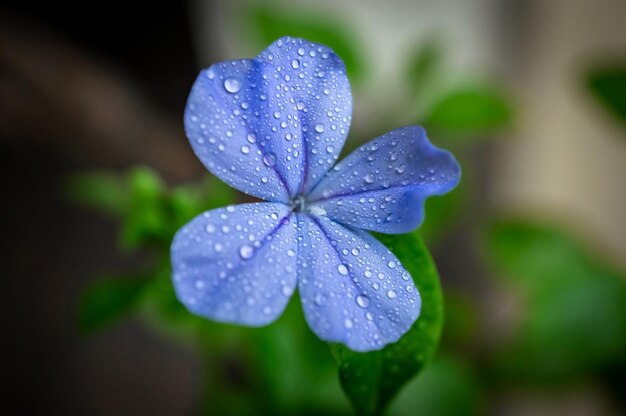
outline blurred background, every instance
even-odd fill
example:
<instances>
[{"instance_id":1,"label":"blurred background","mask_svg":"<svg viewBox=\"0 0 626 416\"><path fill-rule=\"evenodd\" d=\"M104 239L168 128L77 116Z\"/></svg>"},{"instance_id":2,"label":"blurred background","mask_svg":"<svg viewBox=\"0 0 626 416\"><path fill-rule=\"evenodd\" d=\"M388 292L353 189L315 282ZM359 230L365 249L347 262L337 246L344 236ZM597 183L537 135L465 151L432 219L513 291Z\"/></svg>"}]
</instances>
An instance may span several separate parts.
<instances>
[{"instance_id":1,"label":"blurred background","mask_svg":"<svg viewBox=\"0 0 626 416\"><path fill-rule=\"evenodd\" d=\"M296 300L277 323L262 329L247 329L211 323L191 316L176 302L169 280L168 246L175 230L201 211L246 199L208 175L183 136L182 116L187 95L199 70L217 61L254 56L281 35L294 35L329 45L345 60L353 89L355 114L345 152L389 130L407 124L425 124L432 142L457 154L463 168L463 183L452 194L428 201L426 220L420 231L436 259L444 291L446 319L440 351L430 365L404 388L388 410L391 415L615 415L626 414L626 4L621 0L518 0L384 1L192 1L133 9L128 3L92 2L64 7L58 3L4 2L0 7L0 166L5 180L2 199L3 261L9 268L2 281L3 365L6 407L13 413L112 414L351 414L350 404L341 393L331 352L307 330Z\"/></svg>"}]
</instances>

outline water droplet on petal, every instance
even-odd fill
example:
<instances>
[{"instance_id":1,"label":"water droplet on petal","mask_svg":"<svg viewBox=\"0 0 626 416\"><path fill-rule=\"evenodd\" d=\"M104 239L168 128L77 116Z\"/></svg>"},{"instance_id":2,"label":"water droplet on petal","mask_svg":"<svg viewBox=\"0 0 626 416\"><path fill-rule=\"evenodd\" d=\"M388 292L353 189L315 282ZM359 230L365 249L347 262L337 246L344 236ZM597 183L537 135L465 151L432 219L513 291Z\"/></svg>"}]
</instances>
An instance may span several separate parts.
<instances>
[{"instance_id":1,"label":"water droplet on petal","mask_svg":"<svg viewBox=\"0 0 626 416\"><path fill-rule=\"evenodd\" d=\"M396 291L392 289L387 292L387 297L391 299L395 299L397 297L397 293Z\"/></svg>"},{"instance_id":2,"label":"water droplet on petal","mask_svg":"<svg viewBox=\"0 0 626 416\"><path fill-rule=\"evenodd\" d=\"M238 92L240 90L241 86L241 85L240 81L234 78L227 78L224 82L224 87L226 91L233 94Z\"/></svg>"},{"instance_id":3,"label":"water droplet on petal","mask_svg":"<svg viewBox=\"0 0 626 416\"><path fill-rule=\"evenodd\" d=\"M323 295L319 294L317 294L314 299L315 304L319 305L317 306L322 306L325 302L325 298Z\"/></svg>"},{"instance_id":4,"label":"water droplet on petal","mask_svg":"<svg viewBox=\"0 0 626 416\"><path fill-rule=\"evenodd\" d=\"M239 249L239 254L242 259L249 259L253 257L254 253L254 249L251 245L247 244L243 244Z\"/></svg>"},{"instance_id":5,"label":"water droplet on petal","mask_svg":"<svg viewBox=\"0 0 626 416\"><path fill-rule=\"evenodd\" d=\"M325 127L324 125L320 123L315 126L315 130L316 132L321 133L324 131Z\"/></svg>"},{"instance_id":6,"label":"water droplet on petal","mask_svg":"<svg viewBox=\"0 0 626 416\"><path fill-rule=\"evenodd\" d=\"M293 59L291 63L292 68L295 69L299 68L300 64L300 63L297 59Z\"/></svg>"},{"instance_id":7,"label":"water droplet on petal","mask_svg":"<svg viewBox=\"0 0 626 416\"><path fill-rule=\"evenodd\" d=\"M394 269L396 267L396 263L393 261L389 261L388 263L388 267L392 269Z\"/></svg>"},{"instance_id":8,"label":"water droplet on petal","mask_svg":"<svg viewBox=\"0 0 626 416\"><path fill-rule=\"evenodd\" d=\"M293 289L287 286L283 286L282 291L282 293L286 296L291 296L293 293Z\"/></svg>"},{"instance_id":9,"label":"water droplet on petal","mask_svg":"<svg viewBox=\"0 0 626 416\"><path fill-rule=\"evenodd\" d=\"M365 174L364 181L369 184L370 184L374 182L374 178L375 179L373 174L367 174L366 176Z\"/></svg>"},{"instance_id":10,"label":"water droplet on petal","mask_svg":"<svg viewBox=\"0 0 626 416\"><path fill-rule=\"evenodd\" d=\"M214 225L212 224L208 224L206 227L206 231L209 233L213 233L216 229Z\"/></svg>"},{"instance_id":11,"label":"water droplet on petal","mask_svg":"<svg viewBox=\"0 0 626 416\"><path fill-rule=\"evenodd\" d=\"M214 246L214 250L217 252L221 252L223 249L223 248L222 244L218 243L217 242Z\"/></svg>"},{"instance_id":12,"label":"water droplet on petal","mask_svg":"<svg viewBox=\"0 0 626 416\"><path fill-rule=\"evenodd\" d=\"M274 153L270 152L263 156L263 162L266 166L271 167L275 165L276 163L276 156Z\"/></svg>"},{"instance_id":13,"label":"water droplet on petal","mask_svg":"<svg viewBox=\"0 0 626 416\"><path fill-rule=\"evenodd\" d=\"M340 264L337 268L339 274L344 275L344 276L348 274L348 269L344 264Z\"/></svg>"},{"instance_id":14,"label":"water droplet on petal","mask_svg":"<svg viewBox=\"0 0 626 416\"><path fill-rule=\"evenodd\" d=\"M351 320L347 318L346 320L345 318L344 324L347 329L349 329L353 328L353 324L352 320Z\"/></svg>"},{"instance_id":15,"label":"water droplet on petal","mask_svg":"<svg viewBox=\"0 0 626 416\"><path fill-rule=\"evenodd\" d=\"M364 295L360 295L356 297L356 301L359 307L360 306L362 308L366 308L368 307L370 302L368 298Z\"/></svg>"},{"instance_id":16,"label":"water droplet on petal","mask_svg":"<svg viewBox=\"0 0 626 416\"><path fill-rule=\"evenodd\" d=\"M250 147L246 145L241 146L241 149L240 149L243 154L249 154L250 150Z\"/></svg>"}]
</instances>

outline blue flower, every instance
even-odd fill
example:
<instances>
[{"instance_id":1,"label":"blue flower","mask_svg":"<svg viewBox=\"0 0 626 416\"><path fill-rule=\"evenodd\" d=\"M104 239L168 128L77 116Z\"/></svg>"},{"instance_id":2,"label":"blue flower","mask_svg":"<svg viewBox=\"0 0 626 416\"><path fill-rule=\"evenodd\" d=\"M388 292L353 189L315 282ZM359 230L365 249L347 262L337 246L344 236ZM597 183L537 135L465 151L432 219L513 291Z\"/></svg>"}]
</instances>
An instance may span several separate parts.
<instances>
[{"instance_id":1,"label":"blue flower","mask_svg":"<svg viewBox=\"0 0 626 416\"><path fill-rule=\"evenodd\" d=\"M422 127L410 126L391 131L367 143L335 165L351 125L352 99L344 64L330 48L301 39L285 37L276 41L256 58L220 62L201 72L192 88L184 115L185 130L197 157L215 175L234 188L265 201L215 209L199 215L179 230L171 246L173 280L178 298L192 313L218 321L251 326L268 325L280 316L296 288L300 294L305 315L310 328L323 340L342 343L356 351L376 350L399 339L417 319L421 305L420 297L411 277L397 258L365 230L387 233L406 233L421 225L424 213L424 202L427 196L445 194L457 185L461 170L451 154L430 144Z\"/></svg>"}]
</instances>

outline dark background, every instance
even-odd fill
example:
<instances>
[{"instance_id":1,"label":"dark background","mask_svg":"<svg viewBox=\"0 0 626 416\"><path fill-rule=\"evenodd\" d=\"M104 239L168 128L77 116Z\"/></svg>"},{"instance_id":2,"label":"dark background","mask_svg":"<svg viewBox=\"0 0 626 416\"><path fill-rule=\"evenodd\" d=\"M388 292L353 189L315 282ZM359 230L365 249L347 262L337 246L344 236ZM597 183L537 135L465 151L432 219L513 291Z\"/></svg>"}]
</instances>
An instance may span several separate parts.
<instances>
[{"instance_id":1,"label":"dark background","mask_svg":"<svg viewBox=\"0 0 626 416\"><path fill-rule=\"evenodd\" d=\"M129 269L143 260L134 256L120 256L116 248L117 224L71 205L63 196L60 185L66 174L85 167L124 167L132 162L134 152L143 153L141 147L126 155L115 142L127 140L146 145L147 137L128 137L111 133L105 138L90 130L100 127L93 120L76 127L75 112L81 110L79 103L71 99L78 82L112 84L131 83L150 114L182 114L188 89L197 74L185 2L169 2L167 7L152 6L135 8L109 2L80 2L64 7L56 2L14 2L0 6L0 48L12 40L21 47L17 57L0 54L0 126L0 167L4 183L1 200L2 258L6 266L1 290L2 352L5 407L12 414L187 414L194 392L195 363L191 355L173 346L132 320L93 337L81 338L75 330L76 294L85 283L108 270ZM180 180L189 172L201 172L201 165L191 157L191 150L182 147L192 166L181 174L170 174ZM184 136L180 127L171 138L184 145ZM89 144L82 144L79 139L85 130L92 139ZM102 106L116 105L105 97L94 96L93 101L103 98ZM29 59L39 59L38 68L29 68ZM82 71L88 72L83 81L75 78ZM93 94L104 92L100 86L94 84ZM48 51L49 56L28 56ZM47 77L38 71L49 72Z\"/></svg>"}]
</instances>

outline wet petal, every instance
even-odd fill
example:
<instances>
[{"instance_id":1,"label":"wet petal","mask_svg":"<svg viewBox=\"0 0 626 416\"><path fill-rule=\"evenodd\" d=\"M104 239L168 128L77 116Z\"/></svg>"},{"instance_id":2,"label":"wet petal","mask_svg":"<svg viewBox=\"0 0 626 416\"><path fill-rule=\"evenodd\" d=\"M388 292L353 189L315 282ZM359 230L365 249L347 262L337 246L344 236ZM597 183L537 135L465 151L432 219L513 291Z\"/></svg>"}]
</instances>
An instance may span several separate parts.
<instances>
[{"instance_id":1,"label":"wet petal","mask_svg":"<svg viewBox=\"0 0 626 416\"><path fill-rule=\"evenodd\" d=\"M385 345L396 341L410 328L419 315L421 300L411 277L398 260L389 250L365 231L346 228L328 219L298 214L299 234L298 285L307 322L314 332L323 340L343 343L355 351L366 351L380 349Z\"/></svg>"},{"instance_id":2,"label":"wet petal","mask_svg":"<svg viewBox=\"0 0 626 416\"><path fill-rule=\"evenodd\" d=\"M403 233L411 231L421 224L424 214L424 201L428 196L445 194L456 186L460 179L460 167L451 153L433 146L428 140L423 128L416 126L410 126L391 131L360 147L335 166L317 186L309 196L312 211L316 210L339 222L365 229L387 233Z\"/></svg>"},{"instance_id":3,"label":"wet petal","mask_svg":"<svg viewBox=\"0 0 626 416\"><path fill-rule=\"evenodd\" d=\"M325 173L332 167L339 155L346 139L350 125L352 109L352 96L343 61L328 47L297 38L284 37L275 42L259 55L258 59L268 63L274 67L273 75L277 84L284 94L275 94L271 98L276 104L294 111L299 123L298 135L302 159L293 164L294 172L303 176L289 175L291 189L305 193L322 178Z\"/></svg>"},{"instance_id":4,"label":"wet petal","mask_svg":"<svg viewBox=\"0 0 626 416\"><path fill-rule=\"evenodd\" d=\"M298 39L281 38L253 60L228 61L216 64L199 74L190 94L185 114L185 129L196 154L210 171L232 186L251 195L273 201L286 201L320 178L335 161L343 145L349 126L352 106L350 89L343 63L329 48Z\"/></svg>"},{"instance_id":5,"label":"wet petal","mask_svg":"<svg viewBox=\"0 0 626 416\"><path fill-rule=\"evenodd\" d=\"M289 207L278 203L253 203L212 210L199 215L177 232L171 248L173 279L178 298L192 313L218 321L257 326L273 322L283 311L296 286L296 222L291 220Z\"/></svg>"}]
</instances>

